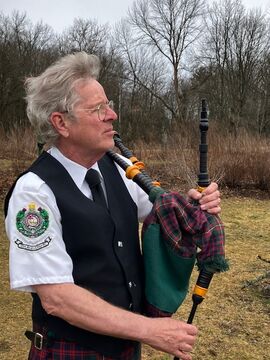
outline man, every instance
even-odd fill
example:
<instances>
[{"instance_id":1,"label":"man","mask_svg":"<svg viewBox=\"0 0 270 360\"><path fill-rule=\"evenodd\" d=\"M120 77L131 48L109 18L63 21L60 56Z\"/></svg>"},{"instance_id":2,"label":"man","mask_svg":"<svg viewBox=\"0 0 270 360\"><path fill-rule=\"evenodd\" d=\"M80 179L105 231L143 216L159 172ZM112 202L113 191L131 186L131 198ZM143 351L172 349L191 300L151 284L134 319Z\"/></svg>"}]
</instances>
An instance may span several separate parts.
<instances>
[{"instance_id":1,"label":"man","mask_svg":"<svg viewBox=\"0 0 270 360\"><path fill-rule=\"evenodd\" d=\"M62 58L37 77L27 78L26 83L27 115L38 134L49 147L18 180L6 198L6 228L10 243L10 277L12 289L32 292L33 299L33 332L28 331L26 335L32 342L29 359L140 359L140 343L144 343L185 360L189 360L197 332L195 326L169 318L149 318L142 315L143 279L138 234L138 219L143 220L149 212L152 206L146 195L135 183L126 179L122 170L105 155L106 151L113 147L113 122L118 118L97 79L99 71L99 59L95 56L80 52ZM203 208L212 213L220 213L220 200L217 185L213 183L206 189L203 197L194 189L189 192L190 198L199 199ZM93 201L94 187L90 190L88 183L88 169L96 169L105 194L105 206Z\"/></svg>"}]
</instances>

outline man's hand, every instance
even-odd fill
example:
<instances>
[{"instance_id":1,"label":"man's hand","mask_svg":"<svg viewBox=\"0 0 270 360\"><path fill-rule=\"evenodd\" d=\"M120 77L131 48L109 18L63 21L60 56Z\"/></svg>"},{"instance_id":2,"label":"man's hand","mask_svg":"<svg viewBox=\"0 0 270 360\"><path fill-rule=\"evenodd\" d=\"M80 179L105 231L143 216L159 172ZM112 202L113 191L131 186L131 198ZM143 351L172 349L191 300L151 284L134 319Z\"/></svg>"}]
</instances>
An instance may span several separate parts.
<instances>
[{"instance_id":1,"label":"man's hand","mask_svg":"<svg viewBox=\"0 0 270 360\"><path fill-rule=\"evenodd\" d=\"M142 341L146 343L154 348L178 357L182 360L191 360L191 356L190 353L193 349L194 344L196 339L197 332L197 328L194 326L181 321L170 318L156 318L149 320L151 324L149 328L149 322L146 326L147 332L147 338Z\"/></svg>"},{"instance_id":2,"label":"man's hand","mask_svg":"<svg viewBox=\"0 0 270 360\"><path fill-rule=\"evenodd\" d=\"M221 211L220 202L221 204L220 194L217 183L213 182L206 188L201 193L195 189L193 189L189 190L187 194L189 199L194 200L198 200L202 210L206 210L208 213L215 214L219 214Z\"/></svg>"}]
</instances>

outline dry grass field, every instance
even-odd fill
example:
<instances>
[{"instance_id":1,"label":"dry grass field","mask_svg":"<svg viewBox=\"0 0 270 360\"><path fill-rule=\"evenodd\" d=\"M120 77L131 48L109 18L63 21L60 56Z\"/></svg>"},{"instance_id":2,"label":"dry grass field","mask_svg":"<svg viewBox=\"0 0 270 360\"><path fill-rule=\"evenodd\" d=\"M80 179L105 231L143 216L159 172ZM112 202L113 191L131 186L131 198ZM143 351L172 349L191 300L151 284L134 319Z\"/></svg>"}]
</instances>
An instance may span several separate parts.
<instances>
[{"instance_id":1,"label":"dry grass field","mask_svg":"<svg viewBox=\"0 0 270 360\"><path fill-rule=\"evenodd\" d=\"M222 204L223 210L222 215L226 228L226 244L227 256L230 261L230 271L213 277L207 297L199 307L194 320L200 331L196 347L193 356L193 360L269 360L270 345L269 347L270 325L269 311L270 283L270 199L258 199L233 196L224 198ZM0 360L26 360L29 343L23 335L25 329L30 327L30 295L10 291L8 275L8 242L5 236L4 227L1 225L1 266L0 317L2 326L0 334ZM172 357L143 346L143 360L166 360ZM175 317L183 319L187 319L191 306L191 294L189 294ZM195 270L191 282L191 289L198 274ZM1 224L3 217L1 212Z\"/></svg>"},{"instance_id":2,"label":"dry grass field","mask_svg":"<svg viewBox=\"0 0 270 360\"><path fill-rule=\"evenodd\" d=\"M216 178L220 178L220 168L226 169L227 179L224 183L245 186L251 183L253 188L240 194L239 189L234 193L226 194L223 190L222 211L222 218L225 224L227 257L230 262L230 271L214 276L206 298L198 308L194 321L200 330L192 360L268 360L270 351L270 319L269 315L270 305L270 195L269 188L270 180L269 147L267 146L262 150L256 150L248 162L250 152L242 154L239 149L256 149L247 137L245 144L232 144L233 153L224 147L224 138L214 144L221 144L215 150L217 156L216 167L213 168L215 157L210 158L211 173L216 174ZM0 335L0 360L26 360L30 342L23 335L26 328L30 328L31 295L9 290L8 262L8 241L5 235L3 214L0 209L0 264L1 268L0 309L1 328ZM14 178L35 156L35 142L27 132L23 134L14 133L7 142L0 143L0 201ZM155 173L154 178L159 178L165 188L179 190L184 188L179 182L183 176L183 168L186 172L185 164L192 164L192 158L197 157L196 152L187 151L188 158L184 159L179 152L174 155L170 152L158 157L158 151L147 151L146 146L135 146L142 152L136 155L150 164ZM191 307L191 293L198 274L194 270L190 286L190 293L174 317L187 320ZM167 360L173 358L144 345L143 350L143 360ZM232 173L229 172L226 158L230 159ZM22 145L22 140L28 138L28 147ZM265 192L257 192L257 188L265 189ZM181 148L181 144L170 148ZM164 169L158 170L164 162ZM239 158L238 163L232 162ZM240 179L236 184L235 179ZM154 166L157 160L158 166ZM241 174L245 180L241 180Z\"/></svg>"}]
</instances>

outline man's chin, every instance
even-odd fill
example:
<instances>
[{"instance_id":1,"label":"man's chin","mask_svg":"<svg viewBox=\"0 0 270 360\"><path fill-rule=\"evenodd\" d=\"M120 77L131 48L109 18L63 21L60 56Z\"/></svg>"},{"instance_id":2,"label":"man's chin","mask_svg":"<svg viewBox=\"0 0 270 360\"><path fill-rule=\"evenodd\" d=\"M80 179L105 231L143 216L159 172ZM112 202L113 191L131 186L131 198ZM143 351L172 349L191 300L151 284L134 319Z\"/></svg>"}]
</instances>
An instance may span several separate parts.
<instances>
[{"instance_id":1,"label":"man's chin","mask_svg":"<svg viewBox=\"0 0 270 360\"><path fill-rule=\"evenodd\" d=\"M111 141L108 141L108 145L106 149L106 151L111 150L114 148L115 144L113 139L112 137Z\"/></svg>"}]
</instances>

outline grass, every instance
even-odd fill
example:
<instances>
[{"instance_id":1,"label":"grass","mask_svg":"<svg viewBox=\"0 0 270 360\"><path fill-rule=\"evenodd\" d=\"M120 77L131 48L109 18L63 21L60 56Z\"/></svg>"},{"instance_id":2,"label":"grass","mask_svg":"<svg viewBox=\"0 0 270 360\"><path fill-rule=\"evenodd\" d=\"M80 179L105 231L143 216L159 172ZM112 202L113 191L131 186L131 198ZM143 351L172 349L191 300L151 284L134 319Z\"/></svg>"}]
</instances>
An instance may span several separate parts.
<instances>
[{"instance_id":1,"label":"grass","mask_svg":"<svg viewBox=\"0 0 270 360\"><path fill-rule=\"evenodd\" d=\"M224 199L222 204L223 210L222 217L226 227L226 249L231 268L229 272L214 276L207 297L199 307L194 322L200 330L193 357L194 360L208 360L212 359L225 360L265 360L269 358L269 302L269 297L263 296L256 286L247 286L248 282L268 273L268 290L269 288L269 264L258 259L258 255L270 258L270 226L269 215L270 201L235 197ZM175 316L181 319L187 319L191 305L190 294ZM170 358L147 348L145 359L160 359L164 360ZM194 273L191 282L195 283L197 274Z\"/></svg>"},{"instance_id":2,"label":"grass","mask_svg":"<svg viewBox=\"0 0 270 360\"><path fill-rule=\"evenodd\" d=\"M242 197L226 197L222 203L222 217L226 227L226 249L231 268L229 272L214 276L207 297L199 307L194 320L199 329L199 334L192 360L265 360L269 358L269 339L270 331L269 308L269 263L259 259L258 255L265 259L270 259L270 222L269 218L270 204L270 199L254 199ZM8 243L2 226L0 235L1 247L2 284L0 292L0 315L2 326L0 337L0 359L5 360L22 360L27 358L29 343L23 334L26 328L30 328L30 301L30 295L9 290L8 269ZM143 346L143 360L162 360L171 359L171 357L148 347ZM187 319L191 306L191 294L189 294L175 317L183 320ZM197 272L194 272L191 281L191 288L196 280ZM263 282L257 280L262 278Z\"/></svg>"},{"instance_id":3,"label":"grass","mask_svg":"<svg viewBox=\"0 0 270 360\"><path fill-rule=\"evenodd\" d=\"M270 164L269 139L259 139L242 136L237 139L223 138L222 136L210 139L209 144L215 144L215 148L209 151L209 160L210 173L215 175L215 179L219 179L223 185L237 187L233 194L239 195L239 191L253 197L243 196L223 196L222 207L222 218L225 224L226 234L226 249L231 269L226 273L214 276L206 298L198 308L194 321L200 330L192 360L268 360L270 327L269 310L270 287L269 262L260 260L258 256L269 261L270 257ZM23 335L25 329L31 327L31 295L9 290L8 267L8 242L2 225L0 229L0 261L1 271L0 304L0 317L2 325L0 336L0 360L22 360L27 359L29 342ZM196 182L197 156L197 147L189 143L179 143L175 142L163 149L144 144L136 146L138 158L145 161L151 175L161 181L164 188L179 190L187 189ZM12 134L8 140L0 142L0 196L2 198L13 179L35 156L35 142L30 132ZM198 274L195 270L191 280L191 291L175 317L186 321L191 308L191 293ZM143 360L167 360L173 358L144 345L143 350ZM266 190L258 197L258 188ZM240 186L250 189L244 193ZM183 180L184 173L189 176ZM29 140L25 148L25 139ZM0 210L0 222L3 216Z\"/></svg>"}]
</instances>

